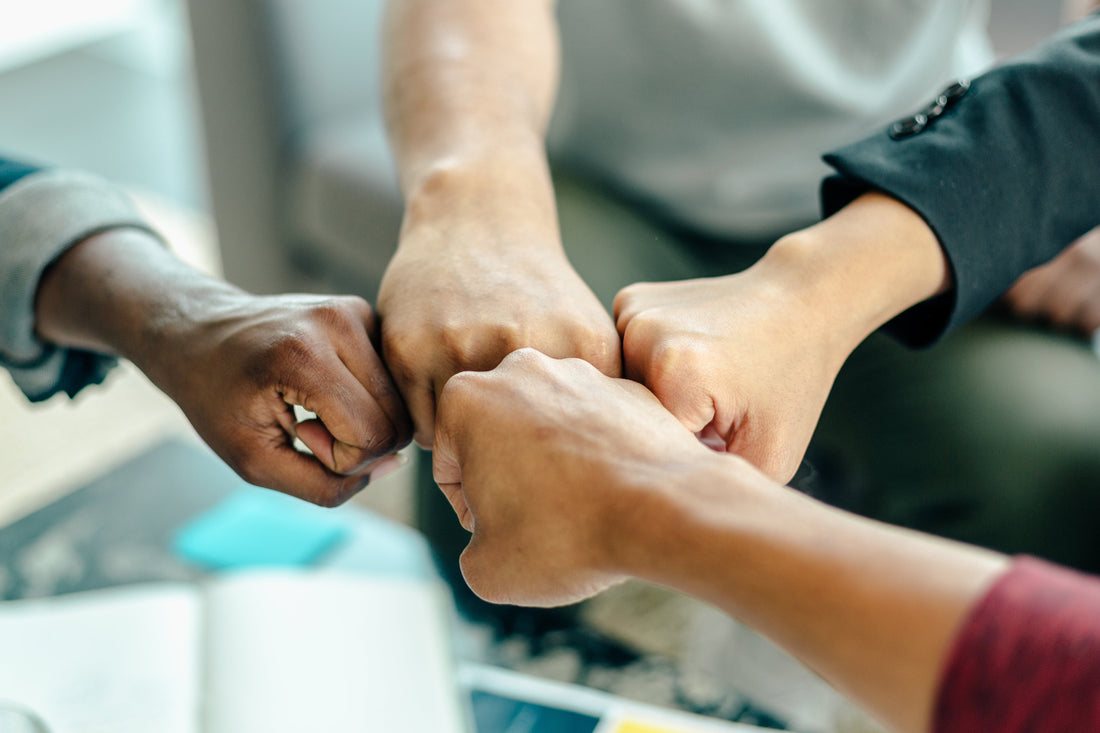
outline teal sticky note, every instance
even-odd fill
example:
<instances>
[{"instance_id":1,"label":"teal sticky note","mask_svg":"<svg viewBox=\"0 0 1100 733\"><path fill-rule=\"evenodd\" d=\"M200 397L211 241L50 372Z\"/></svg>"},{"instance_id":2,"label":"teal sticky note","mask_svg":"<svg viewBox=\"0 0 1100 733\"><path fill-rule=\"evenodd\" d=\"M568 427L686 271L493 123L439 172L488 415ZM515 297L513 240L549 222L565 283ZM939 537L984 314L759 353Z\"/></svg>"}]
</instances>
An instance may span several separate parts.
<instances>
[{"instance_id":1,"label":"teal sticky note","mask_svg":"<svg viewBox=\"0 0 1100 733\"><path fill-rule=\"evenodd\" d=\"M176 553L188 561L209 568L219 570L263 566L301 566L311 564L342 541L349 530L342 515L275 492L250 487L236 491L213 509L190 522L177 533L173 545Z\"/></svg>"}]
</instances>

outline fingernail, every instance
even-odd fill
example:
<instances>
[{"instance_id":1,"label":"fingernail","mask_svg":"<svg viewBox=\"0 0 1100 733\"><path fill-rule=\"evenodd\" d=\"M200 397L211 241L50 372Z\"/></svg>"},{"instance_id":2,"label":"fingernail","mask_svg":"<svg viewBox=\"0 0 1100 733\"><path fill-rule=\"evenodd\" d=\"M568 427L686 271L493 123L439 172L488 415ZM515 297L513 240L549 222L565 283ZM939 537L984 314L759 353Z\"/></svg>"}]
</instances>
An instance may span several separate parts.
<instances>
[{"instance_id":1,"label":"fingernail","mask_svg":"<svg viewBox=\"0 0 1100 733\"><path fill-rule=\"evenodd\" d=\"M404 454L400 453L396 453L380 459L373 465L369 473L371 482L375 482L395 471L408 463L408 457Z\"/></svg>"}]
</instances>

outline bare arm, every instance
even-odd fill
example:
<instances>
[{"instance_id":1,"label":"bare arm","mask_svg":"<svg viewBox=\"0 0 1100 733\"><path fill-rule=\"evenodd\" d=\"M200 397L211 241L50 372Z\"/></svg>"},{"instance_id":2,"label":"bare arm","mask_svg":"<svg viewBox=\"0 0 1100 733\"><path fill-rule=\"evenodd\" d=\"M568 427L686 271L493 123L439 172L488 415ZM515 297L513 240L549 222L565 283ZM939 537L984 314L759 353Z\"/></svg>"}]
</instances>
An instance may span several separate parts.
<instances>
[{"instance_id":1,"label":"bare arm","mask_svg":"<svg viewBox=\"0 0 1100 733\"><path fill-rule=\"evenodd\" d=\"M842 692L898 731L929 731L945 658L965 617L1008 563L1003 556L884 525L836 510L768 481L731 456L714 456L671 482L671 488L643 509L636 521L617 530L624 556L616 559L627 573L664 584L709 601L773 639Z\"/></svg>"},{"instance_id":2,"label":"bare arm","mask_svg":"<svg viewBox=\"0 0 1100 733\"><path fill-rule=\"evenodd\" d=\"M493 373L458 375L443 394L434 463L436 476L473 539L462 557L463 573L473 590L489 601L553 606L585 598L628 576L641 577L704 599L767 634L845 693L899 731L927 731L944 659L960 623L1007 563L998 555L857 518L776 484L739 457L707 451L639 384L606 378L578 360L554 361L527 349L511 356Z\"/></svg>"},{"instance_id":3,"label":"bare arm","mask_svg":"<svg viewBox=\"0 0 1100 733\"><path fill-rule=\"evenodd\" d=\"M520 0L503 4L492 0L459 0L443 3L426 0L395 0L389 5L384 51L385 106L390 137L399 168L402 189L408 201L414 204L433 180L477 174L501 173L522 186L512 194L531 201L532 212L552 213L553 206L543 152L543 139L556 92L558 71L557 29L551 0Z\"/></svg>"},{"instance_id":4,"label":"bare arm","mask_svg":"<svg viewBox=\"0 0 1100 733\"><path fill-rule=\"evenodd\" d=\"M184 265L146 232L118 228L89 238L68 249L42 276L36 298L36 328L43 340L62 345L128 357L178 404L207 443L246 480L323 505L339 504L365 485L385 465L376 461L408 442L412 428L398 394L370 341L377 325L369 305L357 297L333 298L295 295L256 297ZM291 406L300 404L319 418L298 423ZM300 437L316 457L295 450L293 438Z\"/></svg>"},{"instance_id":5,"label":"bare arm","mask_svg":"<svg viewBox=\"0 0 1100 733\"><path fill-rule=\"evenodd\" d=\"M561 245L554 198L543 142L556 91L558 68L557 32L552 1L528 0L501 3L490 0L394 0L388 11L384 70L387 120L406 205L399 246L380 287L379 300L385 358L414 418L417 443L431 447L436 396L453 373L466 369L490 369L517 347L532 346L552 355L584 357L609 375L620 372L618 340L609 316L567 261Z\"/></svg>"}]
</instances>

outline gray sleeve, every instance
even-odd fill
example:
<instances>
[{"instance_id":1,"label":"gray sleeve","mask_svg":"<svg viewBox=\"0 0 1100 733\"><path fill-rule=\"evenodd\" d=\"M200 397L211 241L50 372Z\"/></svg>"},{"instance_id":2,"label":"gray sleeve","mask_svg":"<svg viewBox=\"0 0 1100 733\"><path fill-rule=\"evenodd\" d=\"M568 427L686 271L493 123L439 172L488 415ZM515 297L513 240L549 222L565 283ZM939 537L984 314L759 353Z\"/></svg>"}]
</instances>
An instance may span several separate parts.
<instances>
[{"instance_id":1,"label":"gray sleeve","mask_svg":"<svg viewBox=\"0 0 1100 733\"><path fill-rule=\"evenodd\" d=\"M27 176L0 191L0 365L8 370L17 385L31 401L40 401L62 391L72 396L85 386L101 382L115 361L112 356L61 347L42 341L36 333L34 319L35 296L44 270L70 247L94 234L117 228L138 228L155 234L141 216L132 202L116 187L96 177L81 173L45 170Z\"/></svg>"}]
</instances>

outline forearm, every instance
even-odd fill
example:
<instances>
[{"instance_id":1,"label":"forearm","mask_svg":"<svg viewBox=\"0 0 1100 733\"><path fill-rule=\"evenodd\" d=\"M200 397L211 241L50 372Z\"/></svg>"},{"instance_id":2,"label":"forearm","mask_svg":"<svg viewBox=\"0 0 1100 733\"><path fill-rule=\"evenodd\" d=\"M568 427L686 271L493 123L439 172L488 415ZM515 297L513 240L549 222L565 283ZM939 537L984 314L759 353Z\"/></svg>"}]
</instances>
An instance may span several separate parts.
<instances>
[{"instance_id":1,"label":"forearm","mask_svg":"<svg viewBox=\"0 0 1100 733\"><path fill-rule=\"evenodd\" d=\"M198 272L178 259L149 234L135 229L116 229L93 236L73 246L46 271L40 282L36 299L36 330L43 339L61 346L85 349L125 357L147 370L164 354L164 336L171 330L197 319L199 311L225 299L239 297L241 292L232 286Z\"/></svg>"},{"instance_id":2,"label":"forearm","mask_svg":"<svg viewBox=\"0 0 1100 733\"><path fill-rule=\"evenodd\" d=\"M717 455L637 513L625 531L621 570L705 599L772 638L838 688L898 730L927 731L944 657L962 620L1007 563L998 555L875 523L830 508L793 491L776 486L754 472L747 482L736 458Z\"/></svg>"},{"instance_id":3,"label":"forearm","mask_svg":"<svg viewBox=\"0 0 1100 733\"><path fill-rule=\"evenodd\" d=\"M557 88L558 48L552 1L546 0L500 3L472 0L441 3L428 0L396 0L389 5L385 46L385 101L387 122L408 210L407 220L437 219L441 211L479 216L498 213L489 209L492 205L514 212L517 219L535 219L547 226L556 227L552 191L544 150L544 137Z\"/></svg>"},{"instance_id":4,"label":"forearm","mask_svg":"<svg viewBox=\"0 0 1100 733\"><path fill-rule=\"evenodd\" d=\"M918 214L893 198L870 192L819 224L783 238L750 271L778 286L807 323L815 323L827 339L836 368L866 336L908 308L951 289L952 277L948 261L933 232Z\"/></svg>"}]
</instances>

